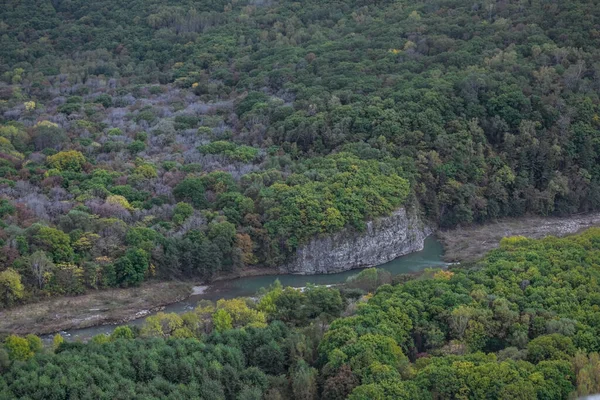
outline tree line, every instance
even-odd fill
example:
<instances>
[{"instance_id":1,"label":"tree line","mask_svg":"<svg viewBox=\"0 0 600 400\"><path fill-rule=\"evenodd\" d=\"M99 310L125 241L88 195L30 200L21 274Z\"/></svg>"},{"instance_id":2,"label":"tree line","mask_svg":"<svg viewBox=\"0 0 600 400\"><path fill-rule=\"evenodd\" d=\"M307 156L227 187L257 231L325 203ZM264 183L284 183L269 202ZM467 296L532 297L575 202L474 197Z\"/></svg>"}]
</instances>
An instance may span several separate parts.
<instances>
[{"instance_id":1,"label":"tree line","mask_svg":"<svg viewBox=\"0 0 600 400\"><path fill-rule=\"evenodd\" d=\"M338 287L309 286L304 289L284 288L277 283L260 291L256 297L200 302L194 310L179 314L161 313L148 317L141 326L116 328L110 335L99 334L86 343L66 342L59 334L46 346L34 335L6 337L0 350L0 395L9 398L176 398L219 399L291 399L302 400L331 399L567 399L599 392L598 373L600 353L597 284L600 271L600 229L594 228L573 237L535 240L517 237L503 239L499 248L473 264L445 269L430 269L420 276L403 275L392 277L384 271L369 268L350 278L346 284Z\"/></svg>"},{"instance_id":2,"label":"tree line","mask_svg":"<svg viewBox=\"0 0 600 400\"><path fill-rule=\"evenodd\" d=\"M491 4L461 0L407 2L344 0L336 3L248 2L137 1L126 5L114 0L93 1L9 0L1 17L0 34L0 270L6 291L1 307L50 295L75 294L96 288L136 285L149 278L198 277L208 280L220 273L255 265L278 266L311 238L348 228L361 231L365 221L405 205L417 206L430 221L445 228L531 214L560 215L597 210L600 204L598 77L598 5L583 1L553 4L538 1Z\"/></svg>"}]
</instances>

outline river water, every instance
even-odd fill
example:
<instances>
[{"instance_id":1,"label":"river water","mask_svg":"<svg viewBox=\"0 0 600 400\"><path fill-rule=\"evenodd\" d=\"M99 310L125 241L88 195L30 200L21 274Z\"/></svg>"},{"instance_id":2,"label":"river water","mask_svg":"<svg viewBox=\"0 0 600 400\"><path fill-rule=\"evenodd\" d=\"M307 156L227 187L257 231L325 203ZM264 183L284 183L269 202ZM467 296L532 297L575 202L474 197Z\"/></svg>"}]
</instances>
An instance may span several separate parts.
<instances>
[{"instance_id":1,"label":"river water","mask_svg":"<svg viewBox=\"0 0 600 400\"><path fill-rule=\"evenodd\" d=\"M199 301L204 299L215 301L222 298L228 299L237 297L252 296L261 288L270 286L278 279L283 286L304 287L309 283L319 285L329 285L343 283L351 276L357 274L358 270L351 270L339 273L323 275L270 275L240 278L232 280L215 282L201 294L193 295L182 301L166 306L163 311L181 313L193 309ZM401 257L377 267L388 271L393 275L417 272L429 267L438 267L448 265L442 260L443 248L440 242L431 235L425 241L423 250ZM95 335L103 333L108 334L114 330L114 324L60 332L68 340L86 340ZM136 320L128 322L127 325L139 325L143 323L144 317Z\"/></svg>"}]
</instances>

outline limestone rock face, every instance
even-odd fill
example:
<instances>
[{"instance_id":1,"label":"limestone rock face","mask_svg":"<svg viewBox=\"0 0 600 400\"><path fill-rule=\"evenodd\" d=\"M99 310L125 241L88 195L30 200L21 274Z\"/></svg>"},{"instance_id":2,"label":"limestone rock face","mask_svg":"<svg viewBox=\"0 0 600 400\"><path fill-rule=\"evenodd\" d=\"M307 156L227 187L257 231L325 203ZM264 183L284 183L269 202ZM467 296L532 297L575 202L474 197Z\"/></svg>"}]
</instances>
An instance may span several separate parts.
<instances>
[{"instance_id":1,"label":"limestone rock face","mask_svg":"<svg viewBox=\"0 0 600 400\"><path fill-rule=\"evenodd\" d=\"M423 222L415 211L408 211L403 208L395 211L391 216L376 219L368 222L365 231L361 232L348 228L329 236L316 238L299 248L292 260L280 267L280 272L306 275L335 273L357 268L363 268L376 266L392 260L403 255L422 250L425 238L432 233L432 229Z\"/></svg>"}]
</instances>

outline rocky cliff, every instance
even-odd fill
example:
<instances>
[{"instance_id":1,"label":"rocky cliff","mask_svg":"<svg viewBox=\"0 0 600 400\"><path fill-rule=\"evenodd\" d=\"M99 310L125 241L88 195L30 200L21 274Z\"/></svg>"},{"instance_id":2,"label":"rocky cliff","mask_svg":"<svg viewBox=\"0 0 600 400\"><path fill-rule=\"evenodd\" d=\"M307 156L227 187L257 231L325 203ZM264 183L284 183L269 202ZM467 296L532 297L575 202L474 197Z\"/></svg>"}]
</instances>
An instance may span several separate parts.
<instances>
[{"instance_id":1,"label":"rocky cliff","mask_svg":"<svg viewBox=\"0 0 600 400\"><path fill-rule=\"evenodd\" d=\"M392 260L400 256L415 252L423 249L424 239L433 231L419 217L416 212L399 209L391 215L368 222L365 231L361 232L349 228L330 236L316 238L307 244L299 248L295 257L288 263L280 267L281 272L299 274L317 274L334 273L357 268L372 267Z\"/></svg>"}]
</instances>

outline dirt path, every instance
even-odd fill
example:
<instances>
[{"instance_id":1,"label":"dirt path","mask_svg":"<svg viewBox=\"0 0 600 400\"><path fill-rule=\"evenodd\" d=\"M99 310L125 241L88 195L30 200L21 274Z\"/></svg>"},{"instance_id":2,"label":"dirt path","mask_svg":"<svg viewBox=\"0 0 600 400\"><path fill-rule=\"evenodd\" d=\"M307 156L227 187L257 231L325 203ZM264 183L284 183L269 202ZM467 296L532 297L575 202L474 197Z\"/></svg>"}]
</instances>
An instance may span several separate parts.
<instances>
[{"instance_id":1,"label":"dirt path","mask_svg":"<svg viewBox=\"0 0 600 400\"><path fill-rule=\"evenodd\" d=\"M142 317L167 305L184 299L191 294L192 283L170 282L148 283L137 288L104 290L75 297L60 297L21 306L0 312L0 334L4 333L27 334L27 333L44 334L71 329L123 322Z\"/></svg>"},{"instance_id":2,"label":"dirt path","mask_svg":"<svg viewBox=\"0 0 600 400\"><path fill-rule=\"evenodd\" d=\"M540 238L548 236L563 236L576 233L592 226L600 226L600 213L574 215L566 218L546 217L532 217L513 219L504 219L494 223L450 230L437 232L437 235L444 246L444 258L447 262L470 261L476 260L492 249L497 248L501 238L508 236L523 236L531 238Z\"/></svg>"}]
</instances>

